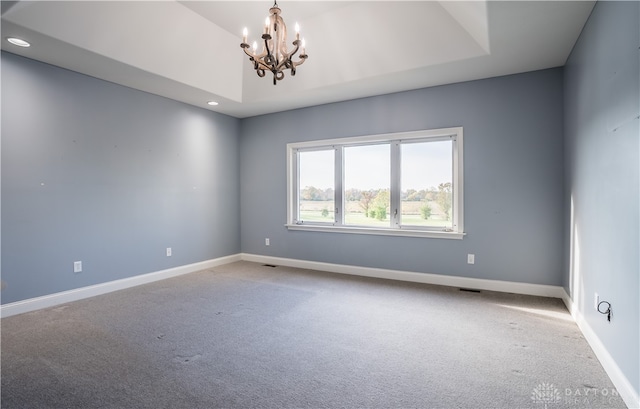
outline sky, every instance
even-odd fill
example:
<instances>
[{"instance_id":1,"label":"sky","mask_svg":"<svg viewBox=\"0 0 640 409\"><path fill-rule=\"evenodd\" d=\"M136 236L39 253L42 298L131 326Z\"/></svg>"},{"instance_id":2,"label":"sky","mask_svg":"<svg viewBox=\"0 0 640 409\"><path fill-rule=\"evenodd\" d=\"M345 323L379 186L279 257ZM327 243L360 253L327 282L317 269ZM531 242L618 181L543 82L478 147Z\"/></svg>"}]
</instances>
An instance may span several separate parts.
<instances>
[{"instance_id":1,"label":"sky","mask_svg":"<svg viewBox=\"0 0 640 409\"><path fill-rule=\"evenodd\" d=\"M451 181L452 157L450 141L407 143L401 145L401 174L403 191L410 189L420 190L435 187L444 182ZM362 190L388 188L390 179L390 145L377 144L351 147L344 147L345 177L345 189L356 188ZM300 169L300 187L313 186L320 189L332 188L334 184L334 150L301 152Z\"/></svg>"}]
</instances>

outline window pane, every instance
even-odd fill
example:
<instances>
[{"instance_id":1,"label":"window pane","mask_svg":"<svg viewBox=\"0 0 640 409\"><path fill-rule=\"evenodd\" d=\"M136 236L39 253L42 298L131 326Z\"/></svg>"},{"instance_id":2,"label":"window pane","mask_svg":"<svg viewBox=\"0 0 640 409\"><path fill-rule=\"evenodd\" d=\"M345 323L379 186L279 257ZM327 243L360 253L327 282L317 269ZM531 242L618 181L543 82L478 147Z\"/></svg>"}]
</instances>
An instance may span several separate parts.
<instances>
[{"instance_id":1,"label":"window pane","mask_svg":"<svg viewBox=\"0 0 640 409\"><path fill-rule=\"evenodd\" d=\"M401 145L401 224L405 226L418 226L448 229L453 227L452 216L452 140L430 142L406 143Z\"/></svg>"},{"instance_id":2,"label":"window pane","mask_svg":"<svg viewBox=\"0 0 640 409\"><path fill-rule=\"evenodd\" d=\"M335 179L334 175L335 171L334 160L335 156L333 148L332 150L312 151L306 151L299 152L299 220L307 222L322 222L333 223L335 219L334 187Z\"/></svg>"},{"instance_id":3,"label":"window pane","mask_svg":"<svg viewBox=\"0 0 640 409\"><path fill-rule=\"evenodd\" d=\"M343 152L344 168L344 200L345 204L344 215L344 224L384 227L390 227L389 207L390 189L390 144L377 144L362 146L346 147Z\"/></svg>"}]
</instances>

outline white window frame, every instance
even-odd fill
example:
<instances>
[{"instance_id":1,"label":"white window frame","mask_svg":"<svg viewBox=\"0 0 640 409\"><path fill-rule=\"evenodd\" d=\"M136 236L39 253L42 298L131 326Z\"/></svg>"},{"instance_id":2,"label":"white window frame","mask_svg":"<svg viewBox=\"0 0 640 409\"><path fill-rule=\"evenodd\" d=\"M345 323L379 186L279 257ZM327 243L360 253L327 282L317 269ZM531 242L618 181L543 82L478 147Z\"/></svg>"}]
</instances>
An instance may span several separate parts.
<instances>
[{"instance_id":1,"label":"white window frame","mask_svg":"<svg viewBox=\"0 0 640 409\"><path fill-rule=\"evenodd\" d=\"M287 222L285 226L290 230L379 235L434 238L461 239L466 235L464 231L463 156L463 127L458 127L398 133L371 135L333 139L291 143L287 144ZM392 151L399 151L399 143L410 140L420 141L453 139L452 178L453 183L452 214L453 230L435 230L430 227L408 226L399 226L397 220L391 223L389 228L347 225L341 224L343 207L343 174L342 151L343 147L375 143L390 143ZM299 171L297 157L298 151L323 150L334 149L336 153L335 174L335 203L337 208L334 223L313 223L307 222L297 223L298 201L299 192L298 179ZM392 194L391 209L399 209L400 194L400 182L399 167L396 162L400 154L392 154L391 190L397 189L396 194ZM392 217L395 210L391 210Z\"/></svg>"}]
</instances>

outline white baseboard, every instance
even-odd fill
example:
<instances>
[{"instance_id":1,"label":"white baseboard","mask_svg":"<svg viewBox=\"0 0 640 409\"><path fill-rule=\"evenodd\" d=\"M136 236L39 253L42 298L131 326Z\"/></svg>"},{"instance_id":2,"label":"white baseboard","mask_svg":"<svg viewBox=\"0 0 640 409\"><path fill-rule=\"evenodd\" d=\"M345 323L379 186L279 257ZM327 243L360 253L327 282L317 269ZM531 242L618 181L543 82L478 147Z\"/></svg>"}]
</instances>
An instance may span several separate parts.
<instances>
[{"instance_id":1,"label":"white baseboard","mask_svg":"<svg viewBox=\"0 0 640 409\"><path fill-rule=\"evenodd\" d=\"M229 263L242 260L254 262L265 263L337 273L413 282L467 288L560 298L565 294L563 287L461 277L383 269L353 266L265 256L242 253L136 276L66 291L6 304L0 306L0 317L2 318L50 307L140 285L202 270Z\"/></svg>"},{"instance_id":2,"label":"white baseboard","mask_svg":"<svg viewBox=\"0 0 640 409\"><path fill-rule=\"evenodd\" d=\"M630 408L640 408L640 396L617 365L605 347L562 287L555 286L512 282L412 272L326 263L241 253L141 275L20 301L0 306L0 314L2 318L33 311L87 298L206 269L241 260L337 273L420 283L503 292L558 298L563 300L569 311L626 404Z\"/></svg>"},{"instance_id":3,"label":"white baseboard","mask_svg":"<svg viewBox=\"0 0 640 409\"><path fill-rule=\"evenodd\" d=\"M213 259L177 267L150 273L94 285L66 291L29 299L7 304L0 306L0 317L4 318L11 316L54 306L103 294L136 286L198 271L241 260L240 254Z\"/></svg>"},{"instance_id":4,"label":"white baseboard","mask_svg":"<svg viewBox=\"0 0 640 409\"><path fill-rule=\"evenodd\" d=\"M557 298L562 299L578 326L627 406L631 409L640 409L640 398L637 392L616 363L595 333L575 306L562 286L554 286L502 281L412 272L344 265L250 254L242 253L241 259L246 261L323 271L329 272L420 283L512 293Z\"/></svg>"},{"instance_id":5,"label":"white baseboard","mask_svg":"<svg viewBox=\"0 0 640 409\"><path fill-rule=\"evenodd\" d=\"M585 338L589 344L614 385L627 406L631 409L635 409L640 408L640 395L626 377L599 338L590 326L584 317L565 290L563 289L563 294L562 298L566 306Z\"/></svg>"},{"instance_id":6,"label":"white baseboard","mask_svg":"<svg viewBox=\"0 0 640 409\"><path fill-rule=\"evenodd\" d=\"M266 256L243 253L241 255L242 260L247 261L330 272L337 273L395 280L456 287L512 293L557 298L563 298L564 289L559 286L533 284L482 279L414 272L344 265L293 259Z\"/></svg>"}]
</instances>

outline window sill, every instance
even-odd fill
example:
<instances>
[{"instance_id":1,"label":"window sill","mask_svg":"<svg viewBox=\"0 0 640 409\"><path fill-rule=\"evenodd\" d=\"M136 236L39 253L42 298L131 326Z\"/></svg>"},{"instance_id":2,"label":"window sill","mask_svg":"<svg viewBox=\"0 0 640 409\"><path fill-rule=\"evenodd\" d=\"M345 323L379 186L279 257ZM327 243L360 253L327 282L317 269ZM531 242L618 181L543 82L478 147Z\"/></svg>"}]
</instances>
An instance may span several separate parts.
<instances>
[{"instance_id":1,"label":"window sill","mask_svg":"<svg viewBox=\"0 0 640 409\"><path fill-rule=\"evenodd\" d=\"M429 238L452 239L462 240L466 233L456 232L434 231L428 231L404 229L387 229L360 227L348 226L350 227L342 226L319 225L303 224L286 224L287 230L300 231L305 231L354 234L375 235L411 237Z\"/></svg>"}]
</instances>

